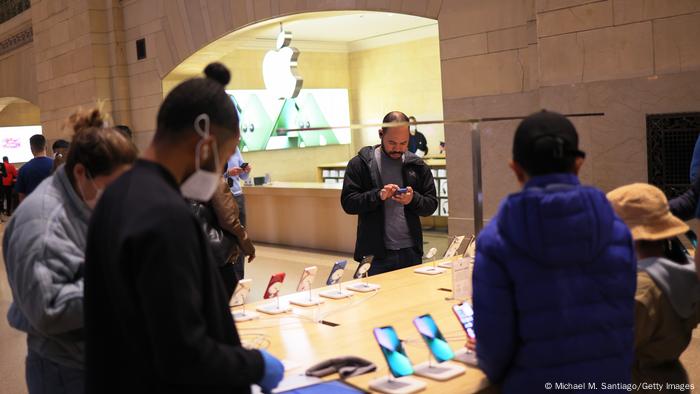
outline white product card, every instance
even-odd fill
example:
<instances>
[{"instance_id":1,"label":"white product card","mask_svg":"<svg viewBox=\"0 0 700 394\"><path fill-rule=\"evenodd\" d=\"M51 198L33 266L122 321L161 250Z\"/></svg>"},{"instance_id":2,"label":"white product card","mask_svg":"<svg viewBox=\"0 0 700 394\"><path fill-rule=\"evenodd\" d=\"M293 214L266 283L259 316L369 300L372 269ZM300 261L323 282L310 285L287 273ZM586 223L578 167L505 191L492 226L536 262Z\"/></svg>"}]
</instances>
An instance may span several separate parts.
<instances>
[{"instance_id":1,"label":"white product card","mask_svg":"<svg viewBox=\"0 0 700 394\"><path fill-rule=\"evenodd\" d=\"M441 178L446 178L447 176L447 170L445 169L438 169L438 177Z\"/></svg>"},{"instance_id":2,"label":"white product card","mask_svg":"<svg viewBox=\"0 0 700 394\"><path fill-rule=\"evenodd\" d=\"M472 278L471 259L461 258L452 263L452 282L453 298L456 300L465 300L472 297Z\"/></svg>"},{"instance_id":3,"label":"white product card","mask_svg":"<svg viewBox=\"0 0 700 394\"><path fill-rule=\"evenodd\" d=\"M339 175L339 171L337 170L331 170L330 172L330 176L333 177L338 177Z\"/></svg>"},{"instance_id":4,"label":"white product card","mask_svg":"<svg viewBox=\"0 0 700 394\"><path fill-rule=\"evenodd\" d=\"M330 177L330 170L326 169L325 168L322 172L322 176L325 177Z\"/></svg>"},{"instance_id":5,"label":"white product card","mask_svg":"<svg viewBox=\"0 0 700 394\"><path fill-rule=\"evenodd\" d=\"M448 186L447 179L441 179L440 182L440 191L439 196L442 197L448 197Z\"/></svg>"}]
</instances>

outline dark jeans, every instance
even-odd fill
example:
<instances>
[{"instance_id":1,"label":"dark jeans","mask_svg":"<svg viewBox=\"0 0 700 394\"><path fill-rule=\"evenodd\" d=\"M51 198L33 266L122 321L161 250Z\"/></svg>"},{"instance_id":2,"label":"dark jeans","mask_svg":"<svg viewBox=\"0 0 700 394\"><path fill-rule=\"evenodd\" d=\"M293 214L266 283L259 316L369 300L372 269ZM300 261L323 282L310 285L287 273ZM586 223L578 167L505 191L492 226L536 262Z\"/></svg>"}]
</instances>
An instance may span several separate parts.
<instances>
[{"instance_id":1,"label":"dark jeans","mask_svg":"<svg viewBox=\"0 0 700 394\"><path fill-rule=\"evenodd\" d=\"M14 205L13 195L13 191L14 187L12 186L6 186L2 185L2 198L0 201L0 210L5 211L8 216L12 214Z\"/></svg>"},{"instance_id":2,"label":"dark jeans","mask_svg":"<svg viewBox=\"0 0 700 394\"><path fill-rule=\"evenodd\" d=\"M233 294L236 285L238 281L237 274L235 271L235 264L226 264L219 267L220 273L224 282L227 295L227 299L230 299Z\"/></svg>"},{"instance_id":3,"label":"dark jeans","mask_svg":"<svg viewBox=\"0 0 700 394\"><path fill-rule=\"evenodd\" d=\"M29 394L83 394L85 391L85 378L84 371L60 365L41 356L29 349L26 361L26 380Z\"/></svg>"},{"instance_id":4,"label":"dark jeans","mask_svg":"<svg viewBox=\"0 0 700 394\"><path fill-rule=\"evenodd\" d=\"M422 260L422 256L417 253L414 248L405 248L398 250L386 250L386 255L384 258L380 259L375 258L368 273L369 276L380 274L408 267L421 264Z\"/></svg>"},{"instance_id":5,"label":"dark jeans","mask_svg":"<svg viewBox=\"0 0 700 394\"><path fill-rule=\"evenodd\" d=\"M246 217L245 202L245 198L243 194L238 195L233 195L239 208L239 219L242 224L245 228L247 224ZM233 266L236 274L239 280L244 278L244 273L245 255L241 252Z\"/></svg>"}]
</instances>

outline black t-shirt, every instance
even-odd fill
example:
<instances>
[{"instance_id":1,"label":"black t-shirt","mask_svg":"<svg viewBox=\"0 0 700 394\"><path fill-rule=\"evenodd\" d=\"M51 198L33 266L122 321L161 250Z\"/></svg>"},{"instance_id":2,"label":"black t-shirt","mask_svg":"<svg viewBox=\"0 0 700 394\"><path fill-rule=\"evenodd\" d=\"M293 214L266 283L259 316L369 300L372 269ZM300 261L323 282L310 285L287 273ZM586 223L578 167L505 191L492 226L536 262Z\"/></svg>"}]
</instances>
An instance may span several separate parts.
<instances>
[{"instance_id":1,"label":"black t-shirt","mask_svg":"<svg viewBox=\"0 0 700 394\"><path fill-rule=\"evenodd\" d=\"M242 348L228 305L222 280L197 220L180 194L177 182L165 168L153 162L140 160L135 166L107 188L93 214L89 229L85 271L86 387L88 393L217 393L248 392L251 384L259 381L263 375L263 361L260 352Z\"/></svg>"}]
</instances>

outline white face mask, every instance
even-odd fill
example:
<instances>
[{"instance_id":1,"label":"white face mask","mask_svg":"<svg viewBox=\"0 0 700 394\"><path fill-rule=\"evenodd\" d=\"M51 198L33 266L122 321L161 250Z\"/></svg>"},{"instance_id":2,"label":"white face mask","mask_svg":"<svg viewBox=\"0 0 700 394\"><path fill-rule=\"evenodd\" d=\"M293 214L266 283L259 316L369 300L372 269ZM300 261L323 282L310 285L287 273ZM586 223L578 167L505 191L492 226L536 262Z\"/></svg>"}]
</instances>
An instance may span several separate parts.
<instances>
[{"instance_id":1,"label":"white face mask","mask_svg":"<svg viewBox=\"0 0 700 394\"><path fill-rule=\"evenodd\" d=\"M104 189L97 186L92 177L86 177L91 183L96 192L95 197L89 200L85 199L85 193L80 183L76 182L76 184L80 190L79 190L85 203L90 210L94 210L96 206L104 191Z\"/></svg>"},{"instance_id":2,"label":"white face mask","mask_svg":"<svg viewBox=\"0 0 700 394\"><path fill-rule=\"evenodd\" d=\"M411 135L415 135L417 130L417 127L415 125L411 125L410 124L409 129Z\"/></svg>"},{"instance_id":3,"label":"white face mask","mask_svg":"<svg viewBox=\"0 0 700 394\"><path fill-rule=\"evenodd\" d=\"M184 181L180 188L182 195L186 198L201 202L208 202L216 191L221 177L216 171L212 172L200 168L200 154L201 146L204 141L209 135L210 117L206 114L200 114L195 120L194 127L195 131L200 135L201 139L196 147L195 154L195 161L196 171ZM215 169L219 169L219 164L218 151L216 141L213 142L213 152L215 164ZM204 123L203 127L200 125Z\"/></svg>"}]
</instances>

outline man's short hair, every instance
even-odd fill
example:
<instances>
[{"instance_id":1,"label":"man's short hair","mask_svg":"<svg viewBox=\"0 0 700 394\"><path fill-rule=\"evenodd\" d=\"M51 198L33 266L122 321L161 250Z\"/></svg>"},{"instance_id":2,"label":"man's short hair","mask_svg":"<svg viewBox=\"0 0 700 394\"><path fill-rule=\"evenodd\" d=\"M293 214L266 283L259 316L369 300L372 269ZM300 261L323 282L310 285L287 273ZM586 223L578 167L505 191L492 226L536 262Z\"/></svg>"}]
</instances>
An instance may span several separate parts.
<instances>
[{"instance_id":1,"label":"man's short hair","mask_svg":"<svg viewBox=\"0 0 700 394\"><path fill-rule=\"evenodd\" d=\"M400 111L392 111L385 115L385 116L382 123L401 122L409 122L409 117L408 119L407 115ZM382 131L385 132L387 131L389 127L382 127Z\"/></svg>"},{"instance_id":2,"label":"man's short hair","mask_svg":"<svg viewBox=\"0 0 700 394\"><path fill-rule=\"evenodd\" d=\"M71 144L67 141L62 139L57 139L52 145L52 151L54 151L54 152L58 149L68 149L70 145Z\"/></svg>"},{"instance_id":3,"label":"man's short hair","mask_svg":"<svg viewBox=\"0 0 700 394\"><path fill-rule=\"evenodd\" d=\"M40 152L46 149L46 139L43 135L39 134L35 134L37 135L33 135L30 139L30 148L32 152Z\"/></svg>"},{"instance_id":4,"label":"man's short hair","mask_svg":"<svg viewBox=\"0 0 700 394\"><path fill-rule=\"evenodd\" d=\"M4 162L9 162L9 158L6 156L4 156L3 159Z\"/></svg>"}]
</instances>

